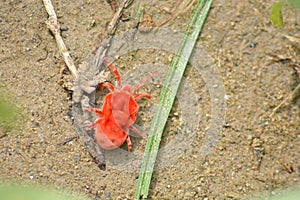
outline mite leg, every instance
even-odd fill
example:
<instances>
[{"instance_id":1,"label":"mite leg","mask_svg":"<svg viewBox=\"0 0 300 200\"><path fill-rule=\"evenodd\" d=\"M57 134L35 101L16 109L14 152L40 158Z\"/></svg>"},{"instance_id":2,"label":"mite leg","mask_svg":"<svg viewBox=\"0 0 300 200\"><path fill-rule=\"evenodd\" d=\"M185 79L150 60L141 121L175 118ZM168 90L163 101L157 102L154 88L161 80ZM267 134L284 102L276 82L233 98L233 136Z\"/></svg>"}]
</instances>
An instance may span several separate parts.
<instances>
[{"instance_id":1,"label":"mite leg","mask_svg":"<svg viewBox=\"0 0 300 200\"><path fill-rule=\"evenodd\" d=\"M103 115L103 113L100 109L92 108L83 108L86 110L90 112L96 113L97 114L101 116ZM100 119L97 120L93 123L87 127L87 130L89 130L96 126Z\"/></svg>"},{"instance_id":2,"label":"mite leg","mask_svg":"<svg viewBox=\"0 0 300 200\"><path fill-rule=\"evenodd\" d=\"M144 137L141 133L136 127L132 126L130 126L130 130L131 129L138 135L142 138L144 138Z\"/></svg>"},{"instance_id":3,"label":"mite leg","mask_svg":"<svg viewBox=\"0 0 300 200\"><path fill-rule=\"evenodd\" d=\"M126 140L128 147L128 152L131 152L132 146L132 145L129 135L128 135L126 139Z\"/></svg>"},{"instance_id":4,"label":"mite leg","mask_svg":"<svg viewBox=\"0 0 300 200\"><path fill-rule=\"evenodd\" d=\"M106 57L104 57L104 60L107 64L110 69L114 74L116 79L117 86L120 91L121 87L120 89L121 82L121 78L119 73L117 69L113 66L111 62L110 63Z\"/></svg>"},{"instance_id":5,"label":"mite leg","mask_svg":"<svg viewBox=\"0 0 300 200\"><path fill-rule=\"evenodd\" d=\"M84 110L88 110L87 111L95 113L102 116L103 114L102 110L94 108L84 108Z\"/></svg>"},{"instance_id":6,"label":"mite leg","mask_svg":"<svg viewBox=\"0 0 300 200\"><path fill-rule=\"evenodd\" d=\"M104 88L108 88L112 94L113 91L114 93L114 87L111 83L107 82L105 82L101 84L100 90L103 90Z\"/></svg>"},{"instance_id":7,"label":"mite leg","mask_svg":"<svg viewBox=\"0 0 300 200\"><path fill-rule=\"evenodd\" d=\"M143 85L144 85L146 81L147 81L151 78L157 73L159 72L156 70L149 75L137 85L133 91L133 94L136 94L137 90Z\"/></svg>"},{"instance_id":8,"label":"mite leg","mask_svg":"<svg viewBox=\"0 0 300 200\"><path fill-rule=\"evenodd\" d=\"M90 130L94 127L99 123L100 119L97 120L93 123L86 127L88 128L85 129Z\"/></svg>"},{"instance_id":9,"label":"mite leg","mask_svg":"<svg viewBox=\"0 0 300 200\"><path fill-rule=\"evenodd\" d=\"M146 93L141 93L136 95L135 94L134 99L144 98L143 97L150 99L151 97L151 95Z\"/></svg>"}]
</instances>

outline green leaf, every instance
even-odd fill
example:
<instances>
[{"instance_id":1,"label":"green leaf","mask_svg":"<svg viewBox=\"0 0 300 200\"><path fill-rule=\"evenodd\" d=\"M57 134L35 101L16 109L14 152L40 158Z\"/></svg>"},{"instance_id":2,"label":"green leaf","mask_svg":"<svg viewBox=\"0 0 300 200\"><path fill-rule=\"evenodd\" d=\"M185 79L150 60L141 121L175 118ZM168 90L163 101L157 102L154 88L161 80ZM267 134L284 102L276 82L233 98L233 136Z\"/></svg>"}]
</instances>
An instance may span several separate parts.
<instances>
[{"instance_id":1,"label":"green leaf","mask_svg":"<svg viewBox=\"0 0 300 200\"><path fill-rule=\"evenodd\" d=\"M275 27L280 28L283 26L283 22L282 9L283 3L281 2L277 2L272 5L272 7L271 16L270 16L272 23Z\"/></svg>"}]
</instances>

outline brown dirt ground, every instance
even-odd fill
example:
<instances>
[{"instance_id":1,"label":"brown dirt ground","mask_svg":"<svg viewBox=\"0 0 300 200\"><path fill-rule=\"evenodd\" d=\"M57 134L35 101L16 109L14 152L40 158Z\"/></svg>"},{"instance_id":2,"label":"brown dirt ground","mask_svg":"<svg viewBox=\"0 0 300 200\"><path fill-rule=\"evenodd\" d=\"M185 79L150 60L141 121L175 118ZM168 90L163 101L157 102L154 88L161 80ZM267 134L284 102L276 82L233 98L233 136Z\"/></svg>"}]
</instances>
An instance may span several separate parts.
<instances>
[{"instance_id":1,"label":"brown dirt ground","mask_svg":"<svg viewBox=\"0 0 300 200\"><path fill-rule=\"evenodd\" d=\"M267 117L272 111L298 84L299 80L291 60L273 61L268 54L272 53L296 59L300 52L291 42L284 38L282 34L295 35L299 34L300 12L288 6L284 9L285 24L282 29L274 28L269 19L272 1L233 1L215 0L198 44L203 46L216 63L224 82L227 100L226 113L226 124L220 134L220 139L213 152L204 158L198 156L203 139L199 132L190 148L177 160L176 164L155 171L150 190L150 199L243 199L255 196L261 193L266 197L278 193L279 189L299 183L300 175L300 156L299 99L295 99L284 106L272 117ZM0 67L1 87L6 89L13 100L23 110L20 114L24 120L16 121L17 128L8 127L0 129L0 182L22 182L26 184L36 183L50 185L56 188L79 192L95 199L133 199L137 181L138 174L114 169L110 167L105 171L100 171L91 158L81 140L76 140L58 148L57 144L77 134L74 124L69 116L71 103L69 93L64 88L65 84L72 82L72 76L67 74L62 75L58 71L65 65L53 37L46 26L45 21L48 17L41 1L26 0L10 1L3 0L0 4L0 34L1 44ZM62 1L54 0L53 3L60 22L69 29L61 33L77 67L98 44L99 40L112 16L110 8L107 3L99 0ZM172 9L176 1L142 1L146 14L151 15L156 25L171 15L164 8ZM175 30L183 31L190 17L191 7L166 26ZM201 110L200 115L209 114L209 98L205 89L195 90L203 97L200 102ZM186 77L194 83L194 88L204 83L202 79L193 75L192 70L187 70ZM134 65L126 60L115 66L127 66L119 69L122 75ZM135 57L140 59L151 60L147 52L136 52ZM201 131L205 132L209 115L199 125ZM127 12L129 16L136 5L135 1ZM136 140L133 145L144 145L145 141ZM173 136L165 135L163 143L168 142ZM121 22L120 29L126 30L126 22ZM146 104L141 103L141 117ZM150 123L145 119L136 123ZM155 92L155 100L160 92Z\"/></svg>"}]
</instances>

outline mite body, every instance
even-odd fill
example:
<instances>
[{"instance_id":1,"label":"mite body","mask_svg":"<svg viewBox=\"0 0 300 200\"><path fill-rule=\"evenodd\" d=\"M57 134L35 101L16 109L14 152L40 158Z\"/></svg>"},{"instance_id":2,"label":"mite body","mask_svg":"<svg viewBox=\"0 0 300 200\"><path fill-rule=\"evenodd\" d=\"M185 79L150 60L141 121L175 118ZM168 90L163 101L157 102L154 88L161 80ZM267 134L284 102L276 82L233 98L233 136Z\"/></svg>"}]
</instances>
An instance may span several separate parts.
<instances>
[{"instance_id":1,"label":"mite body","mask_svg":"<svg viewBox=\"0 0 300 200\"><path fill-rule=\"evenodd\" d=\"M143 137L139 130L133 126L136 120L139 108L136 100L144 97L149 99L151 98L150 94L144 93L137 93L137 90L149 79L154 76L157 71L154 72L148 76L139 84L133 89L130 85L126 84L121 89L121 78L117 69L110 63L105 58L105 62L109 64L108 65L110 69L114 74L116 78L116 89L112 84L107 82L102 83L100 89L109 88L110 93L106 95L102 108L103 109L91 108L86 108L87 111L93 112L99 115L99 118L92 124L87 127L89 129L95 128L95 138L102 149L111 150L120 147L126 140L128 147L128 152L130 152L132 148L132 144L130 139L129 132L130 129L134 131L138 136Z\"/></svg>"}]
</instances>

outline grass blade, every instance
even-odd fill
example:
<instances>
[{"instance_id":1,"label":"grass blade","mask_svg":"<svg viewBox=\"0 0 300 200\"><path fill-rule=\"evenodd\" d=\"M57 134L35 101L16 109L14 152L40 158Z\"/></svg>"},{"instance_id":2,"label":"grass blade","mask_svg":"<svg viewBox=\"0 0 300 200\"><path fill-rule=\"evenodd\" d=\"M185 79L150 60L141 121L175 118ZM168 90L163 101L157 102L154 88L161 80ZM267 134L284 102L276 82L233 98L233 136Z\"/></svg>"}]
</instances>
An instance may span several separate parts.
<instances>
[{"instance_id":1,"label":"grass blade","mask_svg":"<svg viewBox=\"0 0 300 200\"><path fill-rule=\"evenodd\" d=\"M193 49L200 32L202 28L211 6L213 0L199 0L197 3L193 12L192 17L186 29L184 37L183 37L178 50L172 61L170 70L169 70L166 81L162 89L158 106L152 122L147 142L145 151L145 155L140 171L138 183L135 195L135 199L147 199L150 184L153 170L162 135L167 119L172 107L180 82Z\"/></svg>"}]
</instances>

